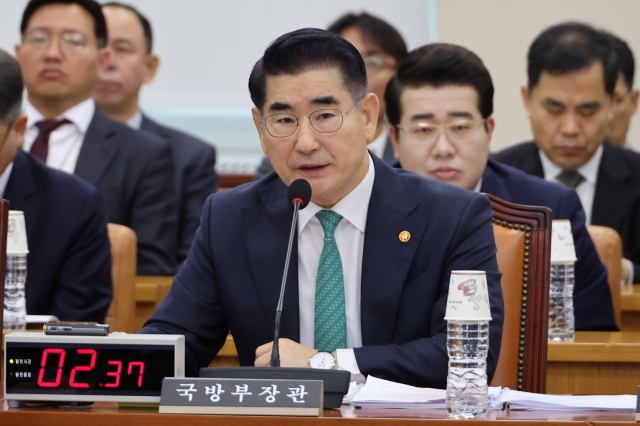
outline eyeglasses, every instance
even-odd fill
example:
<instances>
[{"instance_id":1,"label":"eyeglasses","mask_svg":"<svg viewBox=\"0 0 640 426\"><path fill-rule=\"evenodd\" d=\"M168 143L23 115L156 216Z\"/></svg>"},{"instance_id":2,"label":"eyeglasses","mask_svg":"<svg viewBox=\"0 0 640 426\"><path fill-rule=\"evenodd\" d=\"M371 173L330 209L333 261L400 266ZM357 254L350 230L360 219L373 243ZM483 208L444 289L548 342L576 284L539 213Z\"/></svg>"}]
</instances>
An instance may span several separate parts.
<instances>
[{"instance_id":1,"label":"eyeglasses","mask_svg":"<svg viewBox=\"0 0 640 426\"><path fill-rule=\"evenodd\" d=\"M325 109L314 111L307 117L298 117L293 114L276 114L268 116L261 122L269 134L274 137L282 138L290 136L294 134L300 124L299 121L303 119L308 118L312 127L317 131L321 133L329 133L334 132L340 129L343 123L343 118L357 106L359 102L345 112L335 109Z\"/></svg>"},{"instance_id":2,"label":"eyeglasses","mask_svg":"<svg viewBox=\"0 0 640 426\"><path fill-rule=\"evenodd\" d=\"M60 49L67 54L75 54L81 52L87 44L86 37L81 33L74 31L67 31L62 33L58 41ZM53 37L48 33L44 31L36 30L25 35L22 40L24 45L41 52L46 51L51 45Z\"/></svg>"},{"instance_id":3,"label":"eyeglasses","mask_svg":"<svg viewBox=\"0 0 640 426\"><path fill-rule=\"evenodd\" d=\"M368 71L378 72L385 68L390 68L395 69L394 65L390 63L385 61L382 57L378 56L371 56L363 58L365 66Z\"/></svg>"},{"instance_id":4,"label":"eyeglasses","mask_svg":"<svg viewBox=\"0 0 640 426\"><path fill-rule=\"evenodd\" d=\"M483 126L486 120L477 121L469 120L462 120L444 124L418 123L405 126L399 125L396 127L408 133L410 139L416 142L427 144L433 144L439 137L441 130L444 129L446 136L453 142L460 142L468 139L474 136L478 129Z\"/></svg>"}]
</instances>

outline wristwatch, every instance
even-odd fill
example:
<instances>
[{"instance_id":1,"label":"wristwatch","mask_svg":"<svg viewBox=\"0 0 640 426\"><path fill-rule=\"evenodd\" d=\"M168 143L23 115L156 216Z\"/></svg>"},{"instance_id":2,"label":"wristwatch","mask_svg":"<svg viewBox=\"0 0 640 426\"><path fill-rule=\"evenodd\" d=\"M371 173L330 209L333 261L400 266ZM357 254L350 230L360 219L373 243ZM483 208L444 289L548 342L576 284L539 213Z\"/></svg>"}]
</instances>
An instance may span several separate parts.
<instances>
[{"instance_id":1,"label":"wristwatch","mask_svg":"<svg viewBox=\"0 0 640 426\"><path fill-rule=\"evenodd\" d=\"M310 358L309 361L310 367L313 369L317 369L330 370L334 368L336 364L336 361L334 357L331 353L319 351Z\"/></svg>"}]
</instances>

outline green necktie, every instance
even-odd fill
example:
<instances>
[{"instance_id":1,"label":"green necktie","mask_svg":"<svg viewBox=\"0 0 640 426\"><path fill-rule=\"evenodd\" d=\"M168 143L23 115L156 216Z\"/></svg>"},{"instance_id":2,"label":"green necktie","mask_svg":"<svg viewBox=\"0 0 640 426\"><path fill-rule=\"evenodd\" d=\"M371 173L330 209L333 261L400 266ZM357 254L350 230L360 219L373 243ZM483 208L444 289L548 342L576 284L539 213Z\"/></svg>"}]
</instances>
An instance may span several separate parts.
<instances>
[{"instance_id":1,"label":"green necktie","mask_svg":"<svg viewBox=\"0 0 640 426\"><path fill-rule=\"evenodd\" d=\"M332 352L339 348L346 348L346 325L344 283L342 265L339 251L334 236L335 229L343 217L332 210L322 210L315 214L324 229L324 244L319 263L316 285L315 302L315 327L314 344L315 348L321 351Z\"/></svg>"}]
</instances>

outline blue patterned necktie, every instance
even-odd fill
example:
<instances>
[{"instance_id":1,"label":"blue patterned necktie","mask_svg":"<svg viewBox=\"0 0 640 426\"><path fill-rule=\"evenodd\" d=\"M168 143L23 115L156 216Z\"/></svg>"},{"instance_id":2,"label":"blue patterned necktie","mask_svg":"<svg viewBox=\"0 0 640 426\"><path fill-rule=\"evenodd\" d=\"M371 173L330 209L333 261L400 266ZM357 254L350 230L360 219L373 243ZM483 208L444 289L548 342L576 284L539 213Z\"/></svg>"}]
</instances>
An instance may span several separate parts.
<instances>
[{"instance_id":1,"label":"blue patterned necktie","mask_svg":"<svg viewBox=\"0 0 640 426\"><path fill-rule=\"evenodd\" d=\"M343 217L332 210L322 210L315 214L324 229L324 244L320 259L317 276L315 299L315 324L314 347L320 351L332 352L339 348L346 348L346 326L344 282L341 258L334 236L335 229Z\"/></svg>"}]
</instances>

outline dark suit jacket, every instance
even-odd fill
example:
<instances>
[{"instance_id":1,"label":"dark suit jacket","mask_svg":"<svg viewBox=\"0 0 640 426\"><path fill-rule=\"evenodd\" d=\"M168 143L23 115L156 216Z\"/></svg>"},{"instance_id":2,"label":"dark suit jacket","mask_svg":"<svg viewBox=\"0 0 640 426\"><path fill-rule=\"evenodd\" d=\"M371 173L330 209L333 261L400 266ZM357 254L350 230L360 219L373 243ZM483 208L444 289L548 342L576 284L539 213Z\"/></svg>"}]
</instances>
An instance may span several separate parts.
<instances>
[{"instance_id":1,"label":"dark suit jacket","mask_svg":"<svg viewBox=\"0 0 640 426\"><path fill-rule=\"evenodd\" d=\"M415 385L445 388L447 375L446 324L444 318L451 270L485 270L487 274L493 320L490 324L489 378L495 369L500 350L503 308L491 221L492 213L488 200L485 196L393 169L374 156L375 180L368 209L362 265L361 292L361 326L363 346L354 350L359 369L363 374ZM274 172L259 181L213 195L208 199L193 247L169 294L146 324L142 332L182 334L186 336L188 374L197 374L197 368L206 366L224 344L228 331L233 334L241 365L254 365L256 347L272 340L275 313L291 224L292 210L287 200L287 188ZM286 288L280 336L299 342L299 321L297 243L295 239ZM411 239L406 243L399 242L398 235L404 230L410 231Z\"/></svg>"},{"instance_id":2,"label":"dark suit jacket","mask_svg":"<svg viewBox=\"0 0 640 426\"><path fill-rule=\"evenodd\" d=\"M103 322L112 298L111 263L110 247L107 230L107 213L104 201L97 189L76 177L47 167L39 160L19 149L15 158L14 165L3 196L10 201L10 209L24 211L28 239L27 276L25 294L28 314L45 315L54 315L63 320Z\"/></svg>"},{"instance_id":3,"label":"dark suit jacket","mask_svg":"<svg viewBox=\"0 0 640 426\"><path fill-rule=\"evenodd\" d=\"M598 173L591 219L591 224L606 226L614 229L621 235L623 242L623 255L634 263L634 276L636 282L640 280L640 154L611 144L605 141L603 145L603 154ZM497 153L494 157L498 161L520 169L529 174L544 178L544 174L538 150L534 142L525 142Z\"/></svg>"},{"instance_id":4,"label":"dark suit jacket","mask_svg":"<svg viewBox=\"0 0 640 426\"><path fill-rule=\"evenodd\" d=\"M133 229L137 237L137 275L174 275L176 266L177 202L174 189L174 169L171 148L167 141L145 132L136 131L126 125L110 119L100 111L96 110L84 140L75 169L74 174L97 187L105 198L107 203L109 222L124 225Z\"/></svg>"},{"instance_id":5,"label":"dark suit jacket","mask_svg":"<svg viewBox=\"0 0 640 426\"><path fill-rule=\"evenodd\" d=\"M217 179L214 167L215 163L215 149L208 143L182 132L160 125L143 115L141 129L161 137L169 142L172 148L175 170L175 184L176 196L179 201L177 245L177 264L181 265L186 258L192 244L206 198L218 188Z\"/></svg>"},{"instance_id":6,"label":"dark suit jacket","mask_svg":"<svg viewBox=\"0 0 640 426\"><path fill-rule=\"evenodd\" d=\"M579 199L575 191L527 174L517 169L503 165L489 158L482 179L481 192L492 194L504 200L524 205L543 206L551 208L554 219L567 219L571 221L575 247L578 260L576 264L575 273L574 302L575 324L577 330L589 330L593 331L612 330L617 331L606 269L602 264L585 226L585 216Z\"/></svg>"},{"instance_id":7,"label":"dark suit jacket","mask_svg":"<svg viewBox=\"0 0 640 426\"><path fill-rule=\"evenodd\" d=\"M260 179L270 172L274 171L273 167L268 156L264 156L259 166L254 175L255 181ZM391 162L395 159L393 145L389 137L387 137L386 143L382 159L387 162Z\"/></svg>"}]
</instances>

